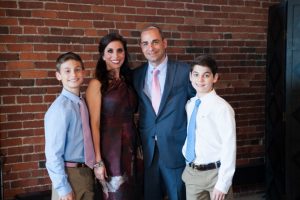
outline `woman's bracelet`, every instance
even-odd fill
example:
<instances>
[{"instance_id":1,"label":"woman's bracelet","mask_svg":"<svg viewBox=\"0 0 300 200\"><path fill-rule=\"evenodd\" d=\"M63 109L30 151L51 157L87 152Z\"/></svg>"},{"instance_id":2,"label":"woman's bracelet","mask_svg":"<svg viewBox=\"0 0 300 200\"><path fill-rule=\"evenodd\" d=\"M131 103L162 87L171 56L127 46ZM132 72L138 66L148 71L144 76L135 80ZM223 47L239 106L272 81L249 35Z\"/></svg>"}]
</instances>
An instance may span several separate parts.
<instances>
[{"instance_id":1,"label":"woman's bracelet","mask_svg":"<svg viewBox=\"0 0 300 200\"><path fill-rule=\"evenodd\" d=\"M94 168L98 168L104 166L104 162L102 160L98 162L96 162L93 166Z\"/></svg>"}]
</instances>

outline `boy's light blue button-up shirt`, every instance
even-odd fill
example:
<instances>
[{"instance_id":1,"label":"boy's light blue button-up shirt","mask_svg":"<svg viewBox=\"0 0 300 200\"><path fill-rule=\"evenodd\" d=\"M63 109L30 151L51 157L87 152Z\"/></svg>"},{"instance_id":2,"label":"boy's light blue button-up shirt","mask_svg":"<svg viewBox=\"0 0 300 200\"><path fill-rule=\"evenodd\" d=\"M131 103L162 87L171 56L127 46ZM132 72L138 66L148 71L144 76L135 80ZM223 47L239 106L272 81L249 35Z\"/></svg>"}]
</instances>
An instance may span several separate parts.
<instances>
[{"instance_id":1,"label":"boy's light blue button-up shirt","mask_svg":"<svg viewBox=\"0 0 300 200\"><path fill-rule=\"evenodd\" d=\"M80 97L70 92L65 89L63 89L61 93L57 98L52 104L46 113L44 122L45 126L45 143L46 165L47 169L53 185L54 189L58 192L59 196L64 196L71 192L72 189L68 181L67 176L65 169L64 162L68 161L84 163L84 147L82 129L82 125L79 105Z\"/></svg>"}]
</instances>

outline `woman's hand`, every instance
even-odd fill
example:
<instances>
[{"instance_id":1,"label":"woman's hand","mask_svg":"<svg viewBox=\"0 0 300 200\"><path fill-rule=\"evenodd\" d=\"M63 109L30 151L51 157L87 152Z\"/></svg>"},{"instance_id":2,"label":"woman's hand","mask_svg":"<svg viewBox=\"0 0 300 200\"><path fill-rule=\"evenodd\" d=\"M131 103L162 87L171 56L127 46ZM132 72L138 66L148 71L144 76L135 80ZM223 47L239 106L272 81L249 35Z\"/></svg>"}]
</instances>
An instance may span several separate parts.
<instances>
[{"instance_id":1,"label":"woman's hand","mask_svg":"<svg viewBox=\"0 0 300 200\"><path fill-rule=\"evenodd\" d=\"M97 179L101 180L99 181L104 181L106 177L107 178L108 176L107 175L105 166L104 165L99 167L94 168L94 173Z\"/></svg>"}]
</instances>

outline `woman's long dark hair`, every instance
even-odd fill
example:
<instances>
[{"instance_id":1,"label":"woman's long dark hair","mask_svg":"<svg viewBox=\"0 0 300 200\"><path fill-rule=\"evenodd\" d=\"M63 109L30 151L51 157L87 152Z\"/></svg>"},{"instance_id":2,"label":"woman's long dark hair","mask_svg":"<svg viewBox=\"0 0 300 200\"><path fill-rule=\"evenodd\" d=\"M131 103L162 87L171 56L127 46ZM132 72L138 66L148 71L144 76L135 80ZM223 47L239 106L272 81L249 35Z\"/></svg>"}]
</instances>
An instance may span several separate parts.
<instances>
[{"instance_id":1,"label":"woman's long dark hair","mask_svg":"<svg viewBox=\"0 0 300 200\"><path fill-rule=\"evenodd\" d=\"M104 51L107 45L113 41L119 41L122 43L125 53L125 57L124 62L121 67L120 70L120 78L124 78L127 84L130 84L130 77L129 72L130 74L129 64L128 60L129 56L127 49L127 42L122 36L117 33L113 32L108 34L101 39L99 43L98 49L99 53L99 57L96 68L95 75L96 79L98 79L101 83L101 92L104 93L106 92L108 88L109 80L112 80L113 78L107 69L106 63L103 59L104 53Z\"/></svg>"}]
</instances>

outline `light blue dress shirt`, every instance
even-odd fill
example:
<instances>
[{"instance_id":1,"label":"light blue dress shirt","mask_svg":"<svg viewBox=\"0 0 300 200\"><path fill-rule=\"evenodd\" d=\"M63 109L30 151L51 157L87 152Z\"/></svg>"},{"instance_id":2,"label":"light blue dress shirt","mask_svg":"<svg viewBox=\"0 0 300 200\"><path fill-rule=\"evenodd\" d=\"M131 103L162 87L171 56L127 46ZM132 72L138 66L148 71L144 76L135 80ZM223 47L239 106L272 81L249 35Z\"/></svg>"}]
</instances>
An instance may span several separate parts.
<instances>
[{"instance_id":1,"label":"light blue dress shirt","mask_svg":"<svg viewBox=\"0 0 300 200\"><path fill-rule=\"evenodd\" d=\"M160 70L158 77L160 85L161 95L163 94L165 83L167 71L167 67L168 57L166 56L163 62L159 65L156 68ZM151 90L152 84L153 72L154 68L149 62L146 77L145 85L144 87L144 91L149 98L151 99Z\"/></svg>"},{"instance_id":2,"label":"light blue dress shirt","mask_svg":"<svg viewBox=\"0 0 300 200\"><path fill-rule=\"evenodd\" d=\"M67 175L65 171L64 161L68 161L84 163L84 147L82 129L82 125L79 105L80 97L79 97L63 88L61 94L57 98L52 104L46 113L44 122L45 128L45 141L46 167L52 182L53 187L57 191L60 196L64 196L72 191L72 189L67 179Z\"/></svg>"}]
</instances>

